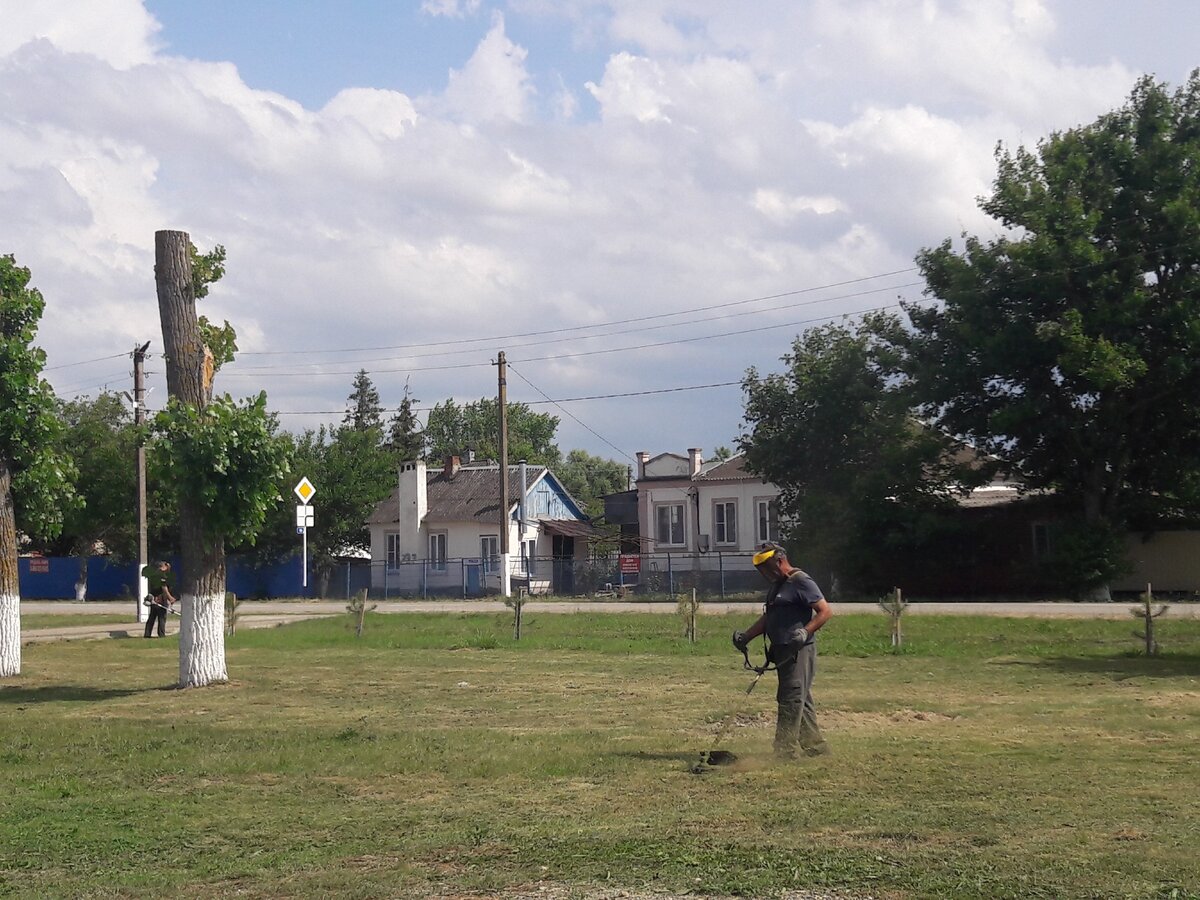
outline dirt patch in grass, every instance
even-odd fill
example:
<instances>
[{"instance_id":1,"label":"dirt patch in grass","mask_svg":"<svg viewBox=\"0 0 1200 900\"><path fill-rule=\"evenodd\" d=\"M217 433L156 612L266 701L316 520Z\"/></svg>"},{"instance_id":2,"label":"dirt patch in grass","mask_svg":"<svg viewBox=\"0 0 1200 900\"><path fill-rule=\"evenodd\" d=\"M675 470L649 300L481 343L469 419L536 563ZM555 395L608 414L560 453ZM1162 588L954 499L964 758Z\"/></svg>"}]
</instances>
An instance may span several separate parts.
<instances>
[{"instance_id":1,"label":"dirt patch in grass","mask_svg":"<svg viewBox=\"0 0 1200 900\"><path fill-rule=\"evenodd\" d=\"M959 717L931 711L904 708L890 711L869 712L838 710L818 710L818 720L823 726L827 724L838 729L867 728L881 729L899 725L937 725L954 721Z\"/></svg>"},{"instance_id":2,"label":"dirt patch in grass","mask_svg":"<svg viewBox=\"0 0 1200 900\"><path fill-rule=\"evenodd\" d=\"M1149 706L1156 707L1162 707L1177 708L1182 705L1195 705L1200 704L1200 692L1188 691L1158 691L1143 698L1142 702Z\"/></svg>"},{"instance_id":3,"label":"dirt patch in grass","mask_svg":"<svg viewBox=\"0 0 1200 900\"><path fill-rule=\"evenodd\" d=\"M708 724L708 731L715 733L725 730L731 730L741 728L759 728L774 727L775 721L775 712L761 711L754 713L736 713L727 720L723 719Z\"/></svg>"}]
</instances>

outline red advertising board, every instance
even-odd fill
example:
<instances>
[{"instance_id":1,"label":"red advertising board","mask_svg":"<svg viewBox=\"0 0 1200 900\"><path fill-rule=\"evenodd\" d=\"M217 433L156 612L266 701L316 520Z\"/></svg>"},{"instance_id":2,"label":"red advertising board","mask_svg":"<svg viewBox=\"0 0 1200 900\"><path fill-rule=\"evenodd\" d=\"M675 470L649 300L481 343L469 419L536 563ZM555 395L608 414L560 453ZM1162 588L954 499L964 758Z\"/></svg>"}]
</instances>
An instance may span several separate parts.
<instances>
[{"instance_id":1,"label":"red advertising board","mask_svg":"<svg viewBox=\"0 0 1200 900\"><path fill-rule=\"evenodd\" d=\"M29 560L29 572L32 574L48 574L50 570L50 562L48 558L44 557L31 557Z\"/></svg>"},{"instance_id":2,"label":"red advertising board","mask_svg":"<svg viewBox=\"0 0 1200 900\"><path fill-rule=\"evenodd\" d=\"M641 556L634 554L621 554L619 557L619 571L623 574L636 574L640 573Z\"/></svg>"}]
</instances>

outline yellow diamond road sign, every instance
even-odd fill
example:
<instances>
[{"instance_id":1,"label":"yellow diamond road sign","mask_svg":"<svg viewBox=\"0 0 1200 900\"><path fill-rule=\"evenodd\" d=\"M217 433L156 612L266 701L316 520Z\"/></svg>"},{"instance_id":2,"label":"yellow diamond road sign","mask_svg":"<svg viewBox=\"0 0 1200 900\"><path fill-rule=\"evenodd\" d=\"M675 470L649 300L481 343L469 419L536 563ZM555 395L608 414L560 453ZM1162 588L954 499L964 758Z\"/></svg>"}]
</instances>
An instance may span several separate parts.
<instances>
[{"instance_id":1,"label":"yellow diamond road sign","mask_svg":"<svg viewBox=\"0 0 1200 900\"><path fill-rule=\"evenodd\" d=\"M303 477L299 483L294 487L294 492L303 504L307 504L317 490L307 478Z\"/></svg>"}]
</instances>

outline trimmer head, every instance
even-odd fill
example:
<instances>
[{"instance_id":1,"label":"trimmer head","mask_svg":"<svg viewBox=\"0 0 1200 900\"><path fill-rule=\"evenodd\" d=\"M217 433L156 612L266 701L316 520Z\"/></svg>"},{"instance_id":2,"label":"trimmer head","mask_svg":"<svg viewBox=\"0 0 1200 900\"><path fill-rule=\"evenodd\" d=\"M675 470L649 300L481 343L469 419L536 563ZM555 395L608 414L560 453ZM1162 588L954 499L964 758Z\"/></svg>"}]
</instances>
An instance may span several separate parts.
<instances>
[{"instance_id":1,"label":"trimmer head","mask_svg":"<svg viewBox=\"0 0 1200 900\"><path fill-rule=\"evenodd\" d=\"M731 751L713 749L701 752L699 762L690 770L694 774L701 774L713 767L731 765L739 758Z\"/></svg>"}]
</instances>

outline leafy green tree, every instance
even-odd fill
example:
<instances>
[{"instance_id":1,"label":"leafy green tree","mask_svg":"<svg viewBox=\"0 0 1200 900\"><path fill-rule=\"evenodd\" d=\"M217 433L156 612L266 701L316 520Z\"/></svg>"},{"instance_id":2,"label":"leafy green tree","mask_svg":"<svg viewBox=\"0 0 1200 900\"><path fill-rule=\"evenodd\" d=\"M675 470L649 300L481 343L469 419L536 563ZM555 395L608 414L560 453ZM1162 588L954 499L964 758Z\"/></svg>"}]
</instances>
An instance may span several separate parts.
<instances>
[{"instance_id":1,"label":"leafy green tree","mask_svg":"<svg viewBox=\"0 0 1200 900\"><path fill-rule=\"evenodd\" d=\"M95 398L81 397L59 403L58 414L63 427L58 446L61 454L71 459L78 473L75 487L82 503L65 511L62 531L56 539L46 544L43 549L52 555L68 556L79 555L83 561L99 543L109 553L122 560L135 560L137 555L136 491L135 452L137 439L130 411L117 395L105 392Z\"/></svg>"},{"instance_id":2,"label":"leafy green tree","mask_svg":"<svg viewBox=\"0 0 1200 900\"><path fill-rule=\"evenodd\" d=\"M202 409L172 399L153 421L156 438L152 456L161 481L177 484L182 506L206 511L199 526L209 539L234 544L253 543L267 518L268 511L282 500L276 486L290 469L289 442L277 434L278 420L266 410L266 395L264 391L256 397L239 402L227 395L216 397Z\"/></svg>"},{"instance_id":3,"label":"leafy green tree","mask_svg":"<svg viewBox=\"0 0 1200 900\"><path fill-rule=\"evenodd\" d=\"M989 242L969 236L960 252L949 241L919 254L918 263L936 305L909 308L911 368L925 411L944 428L1003 458L1031 487L1053 490L1068 512L1058 567L1068 585L1102 587L1122 565L1119 536L1126 523L1200 516L1200 240L1200 74L1175 92L1147 77L1138 83L1125 105L1087 125L1048 136L1035 150L997 151L998 171L993 193L980 205L1011 231Z\"/></svg>"},{"instance_id":4,"label":"leafy green tree","mask_svg":"<svg viewBox=\"0 0 1200 900\"><path fill-rule=\"evenodd\" d=\"M292 473L277 485L280 493L289 496L298 476L307 476L316 488L314 526L308 530L307 539L309 559L316 577L317 592L323 596L328 592L331 571L345 552L370 549L370 537L366 522L377 504L396 487L396 458L389 448L379 445L372 431L359 431L347 425L328 430L323 426L294 437L291 450ZM273 563L299 554L300 546L294 527L293 504L281 503L273 509L255 545L238 547L239 551L261 564Z\"/></svg>"},{"instance_id":5,"label":"leafy green tree","mask_svg":"<svg viewBox=\"0 0 1200 900\"><path fill-rule=\"evenodd\" d=\"M425 430L427 457L436 460L463 453L468 448L473 449L478 457L496 460L499 456L499 406L495 398L485 398L459 406L452 398L437 405L431 410ZM532 411L527 404L509 402L507 411L509 440L509 459L512 463L524 458L530 464L556 466L562 457L554 440L559 421L558 417Z\"/></svg>"},{"instance_id":6,"label":"leafy green tree","mask_svg":"<svg viewBox=\"0 0 1200 900\"><path fill-rule=\"evenodd\" d=\"M803 564L847 586L865 590L889 585L894 560L918 551L941 527L939 513L953 505L954 492L980 475L955 463L948 438L913 419L911 396L897 370L902 357L891 348L903 333L898 318L876 313L854 329L837 323L809 330L795 340L791 353L783 358L785 372L761 377L754 368L746 373L745 433L738 439L749 469L780 487L780 510L789 527L788 543L803 547Z\"/></svg>"},{"instance_id":7,"label":"leafy green tree","mask_svg":"<svg viewBox=\"0 0 1200 900\"><path fill-rule=\"evenodd\" d=\"M342 424L358 431L374 431L377 435L381 435L383 410L379 394L366 370L360 370L355 377L352 392L347 399L348 409Z\"/></svg>"},{"instance_id":8,"label":"leafy green tree","mask_svg":"<svg viewBox=\"0 0 1200 900\"><path fill-rule=\"evenodd\" d=\"M733 452L728 446L721 445L714 448L712 455L713 459L723 462L728 460L733 457Z\"/></svg>"},{"instance_id":9,"label":"leafy green tree","mask_svg":"<svg viewBox=\"0 0 1200 900\"><path fill-rule=\"evenodd\" d=\"M0 256L0 677L20 674L21 658L19 581L17 572L18 530L49 539L61 531L64 515L75 503L73 484L75 473L69 460L59 452L57 441L61 425L55 413L55 398L49 385L41 376L45 361L44 352L32 345L45 303L39 291L29 287L30 270L17 266L13 255Z\"/></svg>"},{"instance_id":10,"label":"leafy green tree","mask_svg":"<svg viewBox=\"0 0 1200 900\"><path fill-rule=\"evenodd\" d=\"M406 382L403 399L389 423L387 442L389 449L393 452L396 462L401 462L418 459L422 456L424 448L424 438L420 424L414 411L414 405L417 401L411 395L409 386Z\"/></svg>"},{"instance_id":11,"label":"leafy green tree","mask_svg":"<svg viewBox=\"0 0 1200 900\"><path fill-rule=\"evenodd\" d=\"M194 299L199 300L208 295L210 285L219 280L225 274L226 251L223 245L216 245L213 250L202 254L193 245L190 249L192 268L192 286ZM212 353L215 373L223 364L233 361L237 350L236 331L226 319L221 327L211 323L205 315L198 315L198 324L202 340Z\"/></svg>"},{"instance_id":12,"label":"leafy green tree","mask_svg":"<svg viewBox=\"0 0 1200 900\"><path fill-rule=\"evenodd\" d=\"M342 426L330 433L321 428L315 433L309 432L298 441L297 458L304 461L313 474L309 476L318 489L320 500L316 525L309 531L309 553L323 593L329 572L342 553L354 550L370 550L370 537L367 521L377 504L388 496L396 485L397 473L395 457L385 448L380 446L373 432Z\"/></svg>"},{"instance_id":13,"label":"leafy green tree","mask_svg":"<svg viewBox=\"0 0 1200 900\"><path fill-rule=\"evenodd\" d=\"M225 543L251 543L260 529L272 504L280 501L276 486L287 468L289 443L276 435L276 419L267 413L265 393L240 405L227 396L213 398L212 382L217 360L213 349L206 345L195 309L196 293L208 284L195 271L196 252L187 233L163 230L155 234L155 274L170 397L167 407L153 420L156 439L150 457L177 495L182 563L178 591L183 608L180 626L180 687L200 686L228 680L225 663ZM223 264L209 275L223 271Z\"/></svg>"},{"instance_id":14,"label":"leafy green tree","mask_svg":"<svg viewBox=\"0 0 1200 900\"><path fill-rule=\"evenodd\" d=\"M582 505L590 518L599 516L604 512L603 495L628 489L629 471L627 465L590 454L580 449L570 451L554 471L567 491Z\"/></svg>"}]
</instances>

